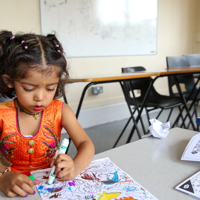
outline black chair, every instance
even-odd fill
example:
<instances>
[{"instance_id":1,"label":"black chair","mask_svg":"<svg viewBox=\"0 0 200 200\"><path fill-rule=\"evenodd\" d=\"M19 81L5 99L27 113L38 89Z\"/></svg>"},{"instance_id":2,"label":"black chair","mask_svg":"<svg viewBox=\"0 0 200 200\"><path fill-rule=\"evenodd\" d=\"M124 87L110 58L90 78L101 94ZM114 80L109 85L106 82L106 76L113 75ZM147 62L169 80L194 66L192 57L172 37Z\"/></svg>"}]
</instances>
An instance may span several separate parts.
<instances>
[{"instance_id":1,"label":"black chair","mask_svg":"<svg viewBox=\"0 0 200 200\"><path fill-rule=\"evenodd\" d=\"M189 65L190 66L200 65L200 54L189 54L187 55L183 55L187 58Z\"/></svg>"},{"instance_id":2,"label":"black chair","mask_svg":"<svg viewBox=\"0 0 200 200\"><path fill-rule=\"evenodd\" d=\"M140 109L143 103L144 103L144 109L145 108L148 121L150 120L150 118L149 113L154 110L159 109L161 109L157 116L156 117L157 120L163 110L170 109L171 109L168 117L166 121L169 121L172 111L174 107L179 107L179 111L182 104L182 102L179 97L173 96L175 97L172 97L164 95L159 94L156 90L153 85L152 86L149 91L148 95L145 102L143 101L148 91L148 87L149 85L153 84L154 80L150 77L148 78L144 78L128 80L123 81L121 84L122 89L128 106L131 113L131 117L130 117L121 133L118 138L113 147L115 147L122 136L131 119L138 110L139 113L139 107ZM137 67L130 67L122 68L122 73L135 72L139 72L146 71L145 67L139 66L135 66ZM134 131L135 123L134 126L127 140L127 144L131 139L133 135ZM138 91L139 90L140 92L140 96L135 96L134 91ZM138 119L141 121L144 133L145 134L146 134L146 130L145 130L143 125L142 118Z\"/></svg>"},{"instance_id":3,"label":"black chair","mask_svg":"<svg viewBox=\"0 0 200 200\"><path fill-rule=\"evenodd\" d=\"M13 100L10 98L0 97L0 103L8 101L9 101Z\"/></svg>"},{"instance_id":4,"label":"black chair","mask_svg":"<svg viewBox=\"0 0 200 200\"><path fill-rule=\"evenodd\" d=\"M191 91L192 90L195 83L194 79L192 74L184 74L180 75L177 75L177 76L179 83L179 84L183 84L185 87L185 91L183 91L184 96L188 97ZM174 56L172 57L166 57L167 67L168 68L188 67L190 66L188 61L186 57L184 56ZM169 92L170 96L179 96L179 93L174 91L173 92L173 87L176 85L172 76L168 76L168 80Z\"/></svg>"},{"instance_id":5,"label":"black chair","mask_svg":"<svg viewBox=\"0 0 200 200\"><path fill-rule=\"evenodd\" d=\"M187 59L189 63L190 67L192 67L200 65L200 54L187 54L189 55L184 55ZM197 74L193 74L193 77L196 79L198 79L200 75L199 73ZM196 109L199 103L198 99L197 98L197 103L195 105L195 111L198 110ZM195 113L195 117L197 114L198 113ZM198 84L197 87L200 87Z\"/></svg>"},{"instance_id":6,"label":"black chair","mask_svg":"<svg viewBox=\"0 0 200 200\"><path fill-rule=\"evenodd\" d=\"M200 54L187 54L189 55L184 55L187 59L190 67L191 67L195 66L200 65ZM196 78L198 78L200 74L194 74L192 75Z\"/></svg>"},{"instance_id":7,"label":"black chair","mask_svg":"<svg viewBox=\"0 0 200 200\"><path fill-rule=\"evenodd\" d=\"M187 102L190 101L194 102L190 105L194 105L194 111L191 116L193 117L194 113L197 118L197 106L200 99L200 95L199 95L196 97L198 91L197 84L195 81L193 74L182 74L176 76L178 80L179 84L181 84L185 86L185 91L183 91L183 94ZM167 67L168 68L189 67L190 67L190 62L189 64L188 56L173 56L171 57L166 57ZM169 90L170 96L180 96L179 93L174 91L173 88L175 84L174 80L172 76L169 76L168 79ZM192 106L190 106L189 110L191 111ZM188 128L190 123L189 123L187 127ZM182 128L183 124L183 122L181 126ZM185 118L186 119L187 115ZM177 120L176 123L178 120L177 118Z\"/></svg>"}]
</instances>

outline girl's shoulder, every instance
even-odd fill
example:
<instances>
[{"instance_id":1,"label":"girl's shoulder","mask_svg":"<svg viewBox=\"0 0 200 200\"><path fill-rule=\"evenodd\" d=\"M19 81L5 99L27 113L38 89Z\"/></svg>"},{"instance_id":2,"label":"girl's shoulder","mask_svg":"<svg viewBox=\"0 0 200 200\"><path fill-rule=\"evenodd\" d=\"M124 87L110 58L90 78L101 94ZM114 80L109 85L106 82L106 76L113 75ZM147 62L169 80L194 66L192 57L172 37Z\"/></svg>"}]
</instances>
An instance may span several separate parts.
<instances>
[{"instance_id":1,"label":"girl's shoulder","mask_svg":"<svg viewBox=\"0 0 200 200\"><path fill-rule=\"evenodd\" d=\"M64 102L60 100L56 99L53 99L52 101L45 109L46 112L50 111L54 113L55 112L59 112L60 111L61 113L63 105Z\"/></svg>"},{"instance_id":2,"label":"girl's shoulder","mask_svg":"<svg viewBox=\"0 0 200 200\"><path fill-rule=\"evenodd\" d=\"M0 120L3 119L8 119L14 117L16 114L16 109L15 105L14 100L10 100L12 101L8 101L0 103Z\"/></svg>"},{"instance_id":3,"label":"girl's shoulder","mask_svg":"<svg viewBox=\"0 0 200 200\"><path fill-rule=\"evenodd\" d=\"M57 124L61 125L62 116L63 110L62 112L63 108L63 103L65 103L59 100L55 99L43 110L43 121L44 123L49 122L47 123L52 125L50 126Z\"/></svg>"},{"instance_id":4,"label":"girl's shoulder","mask_svg":"<svg viewBox=\"0 0 200 200\"><path fill-rule=\"evenodd\" d=\"M0 103L0 110L10 110L15 109L15 107L14 98L13 100L7 101Z\"/></svg>"},{"instance_id":5,"label":"girl's shoulder","mask_svg":"<svg viewBox=\"0 0 200 200\"><path fill-rule=\"evenodd\" d=\"M56 99L53 99L52 101L47 108L50 107L62 106L64 102L60 100Z\"/></svg>"}]
</instances>

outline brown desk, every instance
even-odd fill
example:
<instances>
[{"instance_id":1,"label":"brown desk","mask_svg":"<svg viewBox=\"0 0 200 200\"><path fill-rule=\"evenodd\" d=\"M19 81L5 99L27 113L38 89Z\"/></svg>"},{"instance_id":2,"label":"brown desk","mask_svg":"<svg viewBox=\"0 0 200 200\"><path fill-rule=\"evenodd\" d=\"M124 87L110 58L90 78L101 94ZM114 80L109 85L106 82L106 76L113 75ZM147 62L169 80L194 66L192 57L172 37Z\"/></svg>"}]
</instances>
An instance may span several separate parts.
<instances>
[{"instance_id":1,"label":"brown desk","mask_svg":"<svg viewBox=\"0 0 200 200\"><path fill-rule=\"evenodd\" d=\"M89 82L84 88L82 92L81 96L77 109L76 113L76 117L78 118L81 108L85 94L88 88L92 86L92 85L110 83L117 82L121 84L122 81L127 80L145 78L155 76L159 76L159 73L157 72L149 72L143 71L145 72L127 73L121 73L113 75L97 76L79 77L75 77L70 78L69 83L84 82ZM133 122L134 124L139 138L141 138L141 135L139 130L137 126L137 123L134 117L132 115ZM140 112L139 113L137 118L137 122L139 120L142 112ZM129 109L130 113L131 113L130 107ZM152 86L148 86L149 88ZM142 109L140 110L142 111Z\"/></svg>"},{"instance_id":2,"label":"brown desk","mask_svg":"<svg viewBox=\"0 0 200 200\"><path fill-rule=\"evenodd\" d=\"M113 82L119 82L120 84L120 81L133 79L150 77L155 76L157 77L162 76L176 75L192 73L192 74L196 73L200 73L200 66L197 66L193 67L185 67L175 68L165 69L158 72L149 72L129 73L121 73L113 75L92 76L80 77L74 77L70 78L69 83L84 82L90 82L84 88L78 105L76 113L76 117L78 118L83 101L85 94L88 88L93 85L100 84L108 83Z\"/></svg>"},{"instance_id":3,"label":"brown desk","mask_svg":"<svg viewBox=\"0 0 200 200\"><path fill-rule=\"evenodd\" d=\"M200 66L193 66L191 67L187 67L171 68L167 68L164 70L159 72L161 76L175 75L188 74L200 73Z\"/></svg>"},{"instance_id":4,"label":"brown desk","mask_svg":"<svg viewBox=\"0 0 200 200\"><path fill-rule=\"evenodd\" d=\"M114 82L118 82L120 83L121 81L133 79L143 78L155 76L159 76L159 73L157 72L141 72L139 73L121 73L113 75L94 76L82 77L74 77L70 78L69 83L84 82L89 82L84 88L82 92L82 93L77 109L76 113L76 117L78 118L83 101L85 94L88 88L92 86L92 85L109 83Z\"/></svg>"},{"instance_id":5,"label":"brown desk","mask_svg":"<svg viewBox=\"0 0 200 200\"><path fill-rule=\"evenodd\" d=\"M145 78L154 76L155 78L152 83L149 87L149 91L155 80L160 77L167 76L172 76L176 79L177 85L178 90L183 101L186 111L194 130L196 130L197 129L192 120L185 98L183 95L179 85L177 81L176 75L200 73L200 66L197 66L193 67L185 67L175 68L165 69L158 72L146 72L125 73L121 73L113 75L99 76L76 77L74 77L70 78L69 83L84 82L88 82L88 83L84 88L82 92L81 96L77 109L76 113L76 117L78 118L84 98L86 92L88 88L92 86L92 85L109 83L114 82L118 82L120 83L125 80L137 79L141 78ZM135 121L133 118L133 120L140 139L140 134L138 129L137 126L137 122L139 121L143 108L143 103L137 117ZM147 96L146 96L143 102L146 100Z\"/></svg>"},{"instance_id":6,"label":"brown desk","mask_svg":"<svg viewBox=\"0 0 200 200\"><path fill-rule=\"evenodd\" d=\"M139 73L121 73L113 75L109 75L95 76L79 77L77 77L73 78L73 77L69 79L69 83L82 82L101 82L106 83L110 81L114 81L117 82L123 80L139 78L144 78L154 76L159 76L159 72L141 72Z\"/></svg>"}]
</instances>

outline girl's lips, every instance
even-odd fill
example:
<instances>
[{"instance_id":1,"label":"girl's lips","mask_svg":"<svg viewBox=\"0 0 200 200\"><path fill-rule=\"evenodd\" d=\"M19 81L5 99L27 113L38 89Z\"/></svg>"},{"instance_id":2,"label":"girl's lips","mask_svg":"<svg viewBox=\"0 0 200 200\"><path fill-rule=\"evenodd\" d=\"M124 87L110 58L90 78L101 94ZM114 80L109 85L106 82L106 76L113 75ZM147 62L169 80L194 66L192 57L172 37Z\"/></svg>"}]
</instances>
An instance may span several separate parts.
<instances>
[{"instance_id":1,"label":"girl's lips","mask_svg":"<svg viewBox=\"0 0 200 200\"><path fill-rule=\"evenodd\" d=\"M33 107L35 111L40 111L45 107L41 106L35 106Z\"/></svg>"}]
</instances>

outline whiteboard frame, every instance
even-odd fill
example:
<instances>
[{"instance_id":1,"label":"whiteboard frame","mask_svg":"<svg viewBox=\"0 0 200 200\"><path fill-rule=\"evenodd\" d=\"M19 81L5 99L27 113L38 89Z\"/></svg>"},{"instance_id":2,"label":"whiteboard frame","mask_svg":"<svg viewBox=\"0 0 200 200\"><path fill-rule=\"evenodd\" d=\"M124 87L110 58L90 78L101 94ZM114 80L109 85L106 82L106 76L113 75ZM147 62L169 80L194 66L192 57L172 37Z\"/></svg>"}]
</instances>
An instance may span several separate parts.
<instances>
[{"instance_id":1,"label":"whiteboard frame","mask_svg":"<svg viewBox=\"0 0 200 200\"><path fill-rule=\"evenodd\" d=\"M66 50L65 46L65 42L63 42L62 38L61 38L56 30L52 30L47 33L51 33L55 31L55 33L62 44L63 44L64 50L66 53L66 57L73 58L90 57L104 57L121 56L128 56L139 55L137 56L144 55L156 55L158 52L158 9L159 5L158 4L158 0L156 0L157 4L156 13L157 11L156 15L157 17L155 21L156 21L156 26L155 30L156 34L156 39L154 44L155 46L155 50L150 52L138 53L130 53L122 54L124 53L118 54L114 53L110 53L102 54L104 53L99 54L91 55L93 54L79 55L72 55L68 52ZM44 20L42 20L46 17L44 15L43 17L42 2L43 4L45 0L40 0L40 12L41 18L40 16L41 22L41 28L42 34L47 34L44 29L45 25ZM68 1L66 0L65 0L66 2ZM77 0L72 0L75 1ZM58 0L54 0L56 1ZM70 47L69 48L70 50Z\"/></svg>"}]
</instances>

